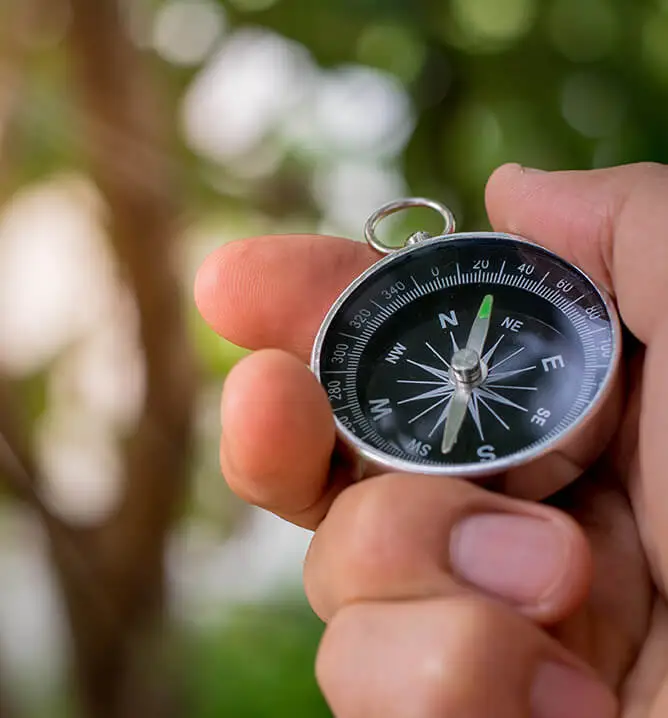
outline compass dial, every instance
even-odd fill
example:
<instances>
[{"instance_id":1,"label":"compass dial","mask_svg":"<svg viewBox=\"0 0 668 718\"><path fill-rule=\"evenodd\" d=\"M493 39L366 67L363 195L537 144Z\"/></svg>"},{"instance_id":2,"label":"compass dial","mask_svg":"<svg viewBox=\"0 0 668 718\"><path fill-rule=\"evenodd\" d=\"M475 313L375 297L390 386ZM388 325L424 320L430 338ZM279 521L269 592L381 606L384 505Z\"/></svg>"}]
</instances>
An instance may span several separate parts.
<instances>
[{"instance_id":1,"label":"compass dial","mask_svg":"<svg viewBox=\"0 0 668 718\"><path fill-rule=\"evenodd\" d=\"M543 248L507 235L480 233L430 240L382 260L350 286L333 307L321 328L313 355L313 369L325 387L341 434L367 457L400 466L407 462L453 474L466 467L483 474L536 457L583 421L604 392L612 374L619 347L618 324L604 297L584 273Z\"/></svg>"}]
</instances>

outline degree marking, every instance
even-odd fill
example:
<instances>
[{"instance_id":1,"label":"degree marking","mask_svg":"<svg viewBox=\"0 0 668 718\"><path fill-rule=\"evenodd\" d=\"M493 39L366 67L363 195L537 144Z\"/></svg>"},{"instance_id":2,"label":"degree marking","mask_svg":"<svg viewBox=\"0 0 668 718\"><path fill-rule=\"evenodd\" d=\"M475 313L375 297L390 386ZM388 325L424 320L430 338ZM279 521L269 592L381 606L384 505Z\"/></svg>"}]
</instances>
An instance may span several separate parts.
<instances>
[{"instance_id":1,"label":"degree marking","mask_svg":"<svg viewBox=\"0 0 668 718\"><path fill-rule=\"evenodd\" d=\"M567 413L554 429L527 448L540 445L562 432L590 401L594 390L598 391L603 382L593 380L599 375L594 372L609 369L610 361L602 364L591 364L598 356L598 345L592 335L611 331L608 325L597 327L585 317L581 308L577 309L571 305L583 299L569 301L553 288L544 285L551 273L547 272L538 282L520 278L517 286L544 298L560 310L571 322L581 339L587 364L580 391ZM359 336L341 333L357 343L349 352L349 371L335 370L322 370L320 375L325 376L341 374L346 377L344 390L349 396L359 362L361 351L360 347L382 324L380 311L367 325L368 329ZM515 352L503 358L491 369L484 387L499 390L538 391L536 387L518 386L501 382L506 378L534 370L536 366L526 367L511 371L501 372L501 362L509 361ZM459 265L457 274L438 278L429 284L429 289L452 286L465 282ZM406 360L420 367L437 379L431 386L436 387L446 380L443 369ZM399 300L383 307L388 317L410 303L403 295ZM373 443L387 444L390 453L400 455L404 450L395 446L396 451L374 430L365 435L377 435ZM489 276L489 283L493 282L495 278L492 272L480 274L471 272L466 275L465 281L473 281L471 277ZM491 407L489 398L480 397L483 404L497 420L501 418ZM497 283L513 287L512 275L504 274ZM417 291L405 294L423 296L428 294L427 283ZM442 356L440 362L450 352L441 347ZM419 380L397 380L407 384L412 381L417 385ZM451 341L453 346L458 342L451 333ZM424 387L430 386L425 379ZM373 303L380 310L382 306ZM484 413L478 406L479 414Z\"/></svg>"},{"instance_id":2,"label":"degree marking","mask_svg":"<svg viewBox=\"0 0 668 718\"><path fill-rule=\"evenodd\" d=\"M358 341L362 341L362 338L343 332L339 332L340 335L353 340Z\"/></svg>"},{"instance_id":3,"label":"degree marking","mask_svg":"<svg viewBox=\"0 0 668 718\"><path fill-rule=\"evenodd\" d=\"M334 412L343 411L349 409L354 408L356 407L352 404L351 404L333 409Z\"/></svg>"},{"instance_id":4,"label":"degree marking","mask_svg":"<svg viewBox=\"0 0 668 718\"><path fill-rule=\"evenodd\" d=\"M586 295L584 294L567 304L566 308L570 309L573 306L583 299Z\"/></svg>"}]
</instances>

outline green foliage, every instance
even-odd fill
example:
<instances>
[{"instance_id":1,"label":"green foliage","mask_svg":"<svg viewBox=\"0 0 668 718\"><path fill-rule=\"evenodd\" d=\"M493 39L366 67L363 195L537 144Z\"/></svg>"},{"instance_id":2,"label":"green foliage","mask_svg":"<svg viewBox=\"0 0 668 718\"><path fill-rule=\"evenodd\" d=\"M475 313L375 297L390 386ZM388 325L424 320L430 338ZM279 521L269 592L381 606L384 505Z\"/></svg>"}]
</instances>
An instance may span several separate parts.
<instances>
[{"instance_id":1,"label":"green foliage","mask_svg":"<svg viewBox=\"0 0 668 718\"><path fill-rule=\"evenodd\" d=\"M502 162L515 161L548 169L579 169L645 160L668 161L668 103L664 102L668 79L668 7L654 0L548 0L394 0L390 3L379 0L277 0L258 12L240 10L245 3L221 0L234 27L254 24L268 27L304 45L323 67L356 62L376 67L395 75L406 87L417 111L417 126L401 162L412 191L449 200L470 228L484 226L483 189L490 172Z\"/></svg>"},{"instance_id":2,"label":"green foliage","mask_svg":"<svg viewBox=\"0 0 668 718\"><path fill-rule=\"evenodd\" d=\"M302 602L285 602L275 605L242 606L234 610L220 629L195 639L193 655L188 667L192 701L191 718L264 718L273 717L298 718L325 718L331 715L320 693L314 678L314 663L317 644L323 630L322 624Z\"/></svg>"},{"instance_id":3,"label":"green foliage","mask_svg":"<svg viewBox=\"0 0 668 718\"><path fill-rule=\"evenodd\" d=\"M198 356L203 367L208 373L215 375L226 375L235 363L248 354L247 351L216 335L211 329L201 318L194 307L190 307L189 320L191 337Z\"/></svg>"}]
</instances>

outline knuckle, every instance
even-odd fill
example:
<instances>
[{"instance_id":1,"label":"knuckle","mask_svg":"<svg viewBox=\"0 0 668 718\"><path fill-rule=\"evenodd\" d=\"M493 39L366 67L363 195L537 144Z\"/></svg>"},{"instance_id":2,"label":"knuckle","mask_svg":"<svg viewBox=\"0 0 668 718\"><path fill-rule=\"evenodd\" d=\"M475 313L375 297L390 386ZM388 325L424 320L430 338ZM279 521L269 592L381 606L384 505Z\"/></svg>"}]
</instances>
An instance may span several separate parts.
<instances>
[{"instance_id":1,"label":"knuckle","mask_svg":"<svg viewBox=\"0 0 668 718\"><path fill-rule=\"evenodd\" d=\"M419 689L418 693L422 708L420 715L447 715L454 711L458 712L471 704L471 698L479 694L479 687L476 683L475 671L470 669L479 662L480 646L489 646L499 632L500 616L492 603L475 597L456 597L448 600L433 624L433 638L420 654L419 663L416 667L416 682Z\"/></svg>"},{"instance_id":2,"label":"knuckle","mask_svg":"<svg viewBox=\"0 0 668 718\"><path fill-rule=\"evenodd\" d=\"M424 507L437 504L442 507L443 514L469 503L481 491L467 482L455 480L442 481L433 477L410 476L403 474L384 474L355 484L342 493L333 504L329 514L334 518L341 536L345 537L350 549L383 549L387 544L387 539L397 533L402 527L405 531L417 516L424 516ZM340 530L345 527L345 533Z\"/></svg>"},{"instance_id":3,"label":"knuckle","mask_svg":"<svg viewBox=\"0 0 668 718\"><path fill-rule=\"evenodd\" d=\"M403 575L411 567L406 565L410 556L414 557L410 549L410 539L397 514L397 502L405 500L404 483L393 476L388 476L362 482L347 489L336 500L321 527L316 543L327 544L327 550L322 552L332 560L334 570L329 574L338 585L337 591L341 600L351 600L372 594L380 587Z\"/></svg>"},{"instance_id":4,"label":"knuckle","mask_svg":"<svg viewBox=\"0 0 668 718\"><path fill-rule=\"evenodd\" d=\"M631 171L640 175L645 175L660 176L664 177L668 176L668 167L660 163L652 161L642 161L630 166Z\"/></svg>"},{"instance_id":5,"label":"knuckle","mask_svg":"<svg viewBox=\"0 0 668 718\"><path fill-rule=\"evenodd\" d=\"M223 431L219 449L219 460L221 473L230 491L238 498L248 504L272 511L278 508L267 500L267 487L266 474L257 471L251 463L244 461L240 463L238 453L230 450Z\"/></svg>"},{"instance_id":6,"label":"knuckle","mask_svg":"<svg viewBox=\"0 0 668 718\"><path fill-rule=\"evenodd\" d=\"M502 666L495 666L496 661L513 660L506 649L516 627L504 612L492 602L473 597L394 604L380 603L360 603L344 607L332 619L322 639L316 662L317 679L330 703L345 709L336 715L365 716L371 704L384 707L384 715L456 716L489 715L488 697L481 690L481 681L491 679Z\"/></svg>"},{"instance_id":7,"label":"knuckle","mask_svg":"<svg viewBox=\"0 0 668 718\"><path fill-rule=\"evenodd\" d=\"M319 645L315 663L315 670L317 681L326 694L332 691L338 683L338 679L343 669L358 660L360 638L368 628L371 609L363 604L353 604L338 612L329 622L324 632Z\"/></svg>"},{"instance_id":8,"label":"knuckle","mask_svg":"<svg viewBox=\"0 0 668 718\"><path fill-rule=\"evenodd\" d=\"M386 492L372 487L366 487L365 482L348 488L337 497L313 538L304 567L304 585L312 605L321 607L319 612L329 613L323 606L335 606L378 594L381 584L388 582L399 569L398 564L397 537L391 538L394 520L390 502Z\"/></svg>"},{"instance_id":9,"label":"knuckle","mask_svg":"<svg viewBox=\"0 0 668 718\"><path fill-rule=\"evenodd\" d=\"M498 604L481 596L471 595L452 597L447 603L447 608L444 612L444 628L451 639L451 645L458 651L467 646L477 646L490 641L506 618L505 609Z\"/></svg>"},{"instance_id":10,"label":"knuckle","mask_svg":"<svg viewBox=\"0 0 668 718\"><path fill-rule=\"evenodd\" d=\"M329 605L347 604L353 601L380 598L409 598L443 591L447 578L442 557L447 545L448 512L457 511L480 491L462 482L453 481L445 483L425 477L388 474L363 481L348 488L338 496L315 535L304 572L305 583L310 597L314 599L319 592L326 593ZM434 504L434 496L442 507L428 510L427 506Z\"/></svg>"},{"instance_id":11,"label":"knuckle","mask_svg":"<svg viewBox=\"0 0 668 718\"><path fill-rule=\"evenodd\" d=\"M668 184L668 166L656 162L646 161L611 169L611 176L617 180L612 184L611 203L612 220L621 220L623 211L634 204L631 200L637 200L646 195L651 197L664 193Z\"/></svg>"},{"instance_id":12,"label":"knuckle","mask_svg":"<svg viewBox=\"0 0 668 718\"><path fill-rule=\"evenodd\" d=\"M261 492L251 479L237 470L230 459L229 453L226 448L223 441L221 441L219 453L221 472L230 490L240 499L246 503L253 505L260 505L261 499Z\"/></svg>"}]
</instances>

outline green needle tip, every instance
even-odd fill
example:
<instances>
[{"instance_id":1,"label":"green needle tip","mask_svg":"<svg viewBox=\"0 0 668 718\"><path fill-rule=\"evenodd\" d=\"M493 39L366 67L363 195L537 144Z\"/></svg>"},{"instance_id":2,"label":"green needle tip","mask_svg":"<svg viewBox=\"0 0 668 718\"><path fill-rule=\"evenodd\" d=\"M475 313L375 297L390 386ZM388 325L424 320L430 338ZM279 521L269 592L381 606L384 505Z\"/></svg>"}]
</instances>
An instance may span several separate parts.
<instances>
[{"instance_id":1,"label":"green needle tip","mask_svg":"<svg viewBox=\"0 0 668 718\"><path fill-rule=\"evenodd\" d=\"M490 317L492 311L493 299L493 295L486 295L484 298L479 310L478 317L482 319L486 319Z\"/></svg>"}]
</instances>

